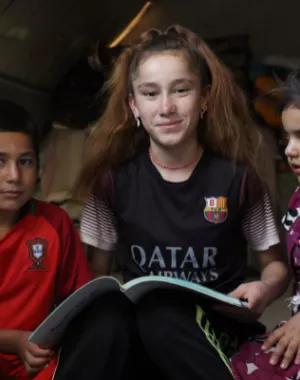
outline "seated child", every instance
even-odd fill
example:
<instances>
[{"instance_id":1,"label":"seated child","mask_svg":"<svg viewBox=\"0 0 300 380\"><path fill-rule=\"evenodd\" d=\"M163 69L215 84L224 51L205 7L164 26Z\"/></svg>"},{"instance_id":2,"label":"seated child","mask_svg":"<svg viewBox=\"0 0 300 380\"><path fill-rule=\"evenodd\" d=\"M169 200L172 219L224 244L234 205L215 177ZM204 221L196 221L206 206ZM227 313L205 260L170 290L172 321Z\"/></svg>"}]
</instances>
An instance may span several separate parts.
<instances>
[{"instance_id":1,"label":"seated child","mask_svg":"<svg viewBox=\"0 0 300 380\"><path fill-rule=\"evenodd\" d=\"M38 201L33 198L38 176L38 160L39 148L33 123L28 113L21 107L9 101L0 100L0 255L1 259L0 274L0 380L11 379L26 380L34 376L38 380L51 380L56 367L56 353L49 349L40 347L28 341L28 337L49 314L55 306L60 303L73 292L92 279L78 234L69 216L61 209L54 205Z\"/></svg>"},{"instance_id":2,"label":"seated child","mask_svg":"<svg viewBox=\"0 0 300 380\"><path fill-rule=\"evenodd\" d=\"M283 225L286 230L287 238L288 259L294 276L294 290L290 304L292 313L292 317L286 322L282 322L271 334L254 338L244 344L236 355L232 358L231 363L236 379L259 380L273 380L288 379L293 380L300 379L300 266L300 187L298 187L290 200L286 214L283 219ZM300 73L298 72L290 76L278 91L280 98L284 101L282 115L282 122L288 139L288 143L285 152L292 170L300 183Z\"/></svg>"}]
</instances>

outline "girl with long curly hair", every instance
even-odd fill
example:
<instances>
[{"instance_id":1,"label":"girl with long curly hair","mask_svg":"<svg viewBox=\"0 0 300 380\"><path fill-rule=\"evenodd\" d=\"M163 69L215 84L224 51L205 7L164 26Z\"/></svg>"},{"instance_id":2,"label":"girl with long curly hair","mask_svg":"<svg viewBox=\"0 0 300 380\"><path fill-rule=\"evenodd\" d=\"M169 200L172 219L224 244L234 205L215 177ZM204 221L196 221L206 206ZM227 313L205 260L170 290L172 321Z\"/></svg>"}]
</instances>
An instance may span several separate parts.
<instances>
[{"instance_id":1,"label":"girl with long curly hair","mask_svg":"<svg viewBox=\"0 0 300 380\"><path fill-rule=\"evenodd\" d=\"M268 182L268 157L262 158L262 152L267 155L259 129L252 121L245 96L231 74L201 38L181 26L171 26L166 31L150 30L142 35L139 41L123 51L116 62L108 84L108 102L105 112L87 142L86 155L75 193L76 197L87 198L81 225L81 237L85 243L99 249L95 271L108 275L113 255L121 265L124 281L150 275L171 277L194 282L248 301L250 309L258 316L270 302L282 293L286 285L287 269L282 259ZM236 350L238 343L262 329L258 322L241 323L214 310L209 303L176 291L158 289L142 299L134 306L122 295L109 295L98 300L94 305L93 314L86 312L78 328L87 328L83 338L87 355L74 356L73 380L86 376L90 379L118 379L139 376L146 372L153 377L169 379L232 379L228 357ZM261 265L261 280L244 284L247 262L247 245L257 252ZM66 348L60 355L68 355ZM58 380L64 376L58 371Z\"/></svg>"}]
</instances>

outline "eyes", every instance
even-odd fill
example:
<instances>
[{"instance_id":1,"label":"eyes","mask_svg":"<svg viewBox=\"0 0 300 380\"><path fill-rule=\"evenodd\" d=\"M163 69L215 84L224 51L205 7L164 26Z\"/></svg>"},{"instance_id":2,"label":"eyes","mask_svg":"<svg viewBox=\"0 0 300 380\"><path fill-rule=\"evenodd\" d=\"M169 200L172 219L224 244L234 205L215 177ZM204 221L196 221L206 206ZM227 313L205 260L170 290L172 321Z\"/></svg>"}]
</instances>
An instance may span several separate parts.
<instances>
[{"instance_id":1,"label":"eyes","mask_svg":"<svg viewBox=\"0 0 300 380\"><path fill-rule=\"evenodd\" d=\"M30 168L36 166L36 162L33 158L29 157L21 157L17 160L16 164L20 167ZM0 157L0 168L5 166L9 163L9 159L8 159L4 157Z\"/></svg>"},{"instance_id":2,"label":"eyes","mask_svg":"<svg viewBox=\"0 0 300 380\"><path fill-rule=\"evenodd\" d=\"M32 159L34 158L20 158L19 161L20 165L23 166L30 167L35 165L35 160Z\"/></svg>"},{"instance_id":3,"label":"eyes","mask_svg":"<svg viewBox=\"0 0 300 380\"><path fill-rule=\"evenodd\" d=\"M142 94L144 97L153 99L159 96L160 92L158 90L155 90L151 91L142 91ZM185 96L190 90L190 88L179 88L172 90L172 94L180 96Z\"/></svg>"}]
</instances>

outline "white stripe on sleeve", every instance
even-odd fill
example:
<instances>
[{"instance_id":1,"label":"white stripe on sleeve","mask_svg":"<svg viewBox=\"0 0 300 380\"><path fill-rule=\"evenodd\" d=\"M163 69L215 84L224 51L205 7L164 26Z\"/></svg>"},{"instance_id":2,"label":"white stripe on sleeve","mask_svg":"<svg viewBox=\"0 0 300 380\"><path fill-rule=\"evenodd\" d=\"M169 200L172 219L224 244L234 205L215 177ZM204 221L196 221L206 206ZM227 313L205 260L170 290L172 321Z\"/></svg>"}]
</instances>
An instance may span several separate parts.
<instances>
[{"instance_id":1,"label":"white stripe on sleeve","mask_svg":"<svg viewBox=\"0 0 300 380\"><path fill-rule=\"evenodd\" d=\"M94 195L90 195L86 204L84 210L81 220L80 231L80 236L83 243L87 244L105 251L111 251L115 249L117 242L118 238L117 233L115 216L109 207L106 203L100 200Z\"/></svg>"},{"instance_id":2,"label":"white stripe on sleeve","mask_svg":"<svg viewBox=\"0 0 300 380\"><path fill-rule=\"evenodd\" d=\"M252 207L246 214L242 223L243 231L246 238L250 247L255 251L264 251L268 249L272 246L278 244L280 240L276 224L274 213L272 209L271 201L269 196L265 193L264 199Z\"/></svg>"}]
</instances>

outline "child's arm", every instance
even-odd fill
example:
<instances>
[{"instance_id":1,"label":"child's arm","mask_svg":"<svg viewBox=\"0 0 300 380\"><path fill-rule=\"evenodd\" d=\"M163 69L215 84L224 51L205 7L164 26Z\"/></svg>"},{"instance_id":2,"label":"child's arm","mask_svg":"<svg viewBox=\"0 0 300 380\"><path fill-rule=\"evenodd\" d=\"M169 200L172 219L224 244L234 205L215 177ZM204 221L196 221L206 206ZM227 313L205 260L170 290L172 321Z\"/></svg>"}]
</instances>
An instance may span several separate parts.
<instances>
[{"instance_id":1,"label":"child's arm","mask_svg":"<svg viewBox=\"0 0 300 380\"><path fill-rule=\"evenodd\" d=\"M47 349L43 349L32 343L27 340L31 332L15 330L0 330L0 352L6 354L10 354L18 356L23 362L28 375L32 376L35 375L45 368L50 362L54 353L52 350Z\"/></svg>"},{"instance_id":2,"label":"child's arm","mask_svg":"<svg viewBox=\"0 0 300 380\"><path fill-rule=\"evenodd\" d=\"M84 211L82 215L80 227L80 236L83 243L87 245L91 268L95 277L99 276L108 275L111 271L111 269L116 270L111 266L116 264L113 257L117 257L118 241L117 219L112 209L113 202L112 197L113 191L109 190L107 195L103 196L103 192L99 191L93 192L89 197L85 205Z\"/></svg>"},{"instance_id":3,"label":"child's arm","mask_svg":"<svg viewBox=\"0 0 300 380\"><path fill-rule=\"evenodd\" d=\"M20 342L25 334L27 334L27 333L23 331L13 330L4 330L0 329L0 352L2 353L9 354L18 355L20 344Z\"/></svg>"},{"instance_id":4,"label":"child's arm","mask_svg":"<svg viewBox=\"0 0 300 380\"><path fill-rule=\"evenodd\" d=\"M105 276L110 274L111 273L112 261L114 253L115 252L101 250L97 248L88 245L87 250L87 254L89 259L89 263L94 277Z\"/></svg>"},{"instance_id":5,"label":"child's arm","mask_svg":"<svg viewBox=\"0 0 300 380\"><path fill-rule=\"evenodd\" d=\"M268 251L257 252L259 259L261 270L261 281L269 285L272 293L270 303L274 300L281 296L288 286L290 280L289 273L286 256L283 251L281 243L280 244L270 247Z\"/></svg>"},{"instance_id":6,"label":"child's arm","mask_svg":"<svg viewBox=\"0 0 300 380\"><path fill-rule=\"evenodd\" d=\"M58 269L56 288L56 295L55 300L57 304L61 303L66 298L75 291L93 279L92 274L88 265L87 258L75 226L67 214L64 214L63 220L59 230L61 240L60 263Z\"/></svg>"},{"instance_id":7,"label":"child's arm","mask_svg":"<svg viewBox=\"0 0 300 380\"><path fill-rule=\"evenodd\" d=\"M261 277L260 281L249 282L241 285L230 294L231 296L242 299L247 299L250 308L259 315L264 311L266 307L283 293L287 287L289 281L288 278L288 270L281 247L280 245L270 247L267 251L257 252L259 258L261 270Z\"/></svg>"},{"instance_id":8,"label":"child's arm","mask_svg":"<svg viewBox=\"0 0 300 380\"><path fill-rule=\"evenodd\" d=\"M255 173L248 169L245 173L243 182L241 187L240 200L243 233L252 252L257 255L260 263L261 275L260 281L249 282L241 285L230 294L234 297L247 299L251 309L258 314L261 314L270 303L283 293L288 284L288 267L286 262L286 258L283 252L278 231L278 227L275 216L274 209L269 193L262 184Z\"/></svg>"}]
</instances>

